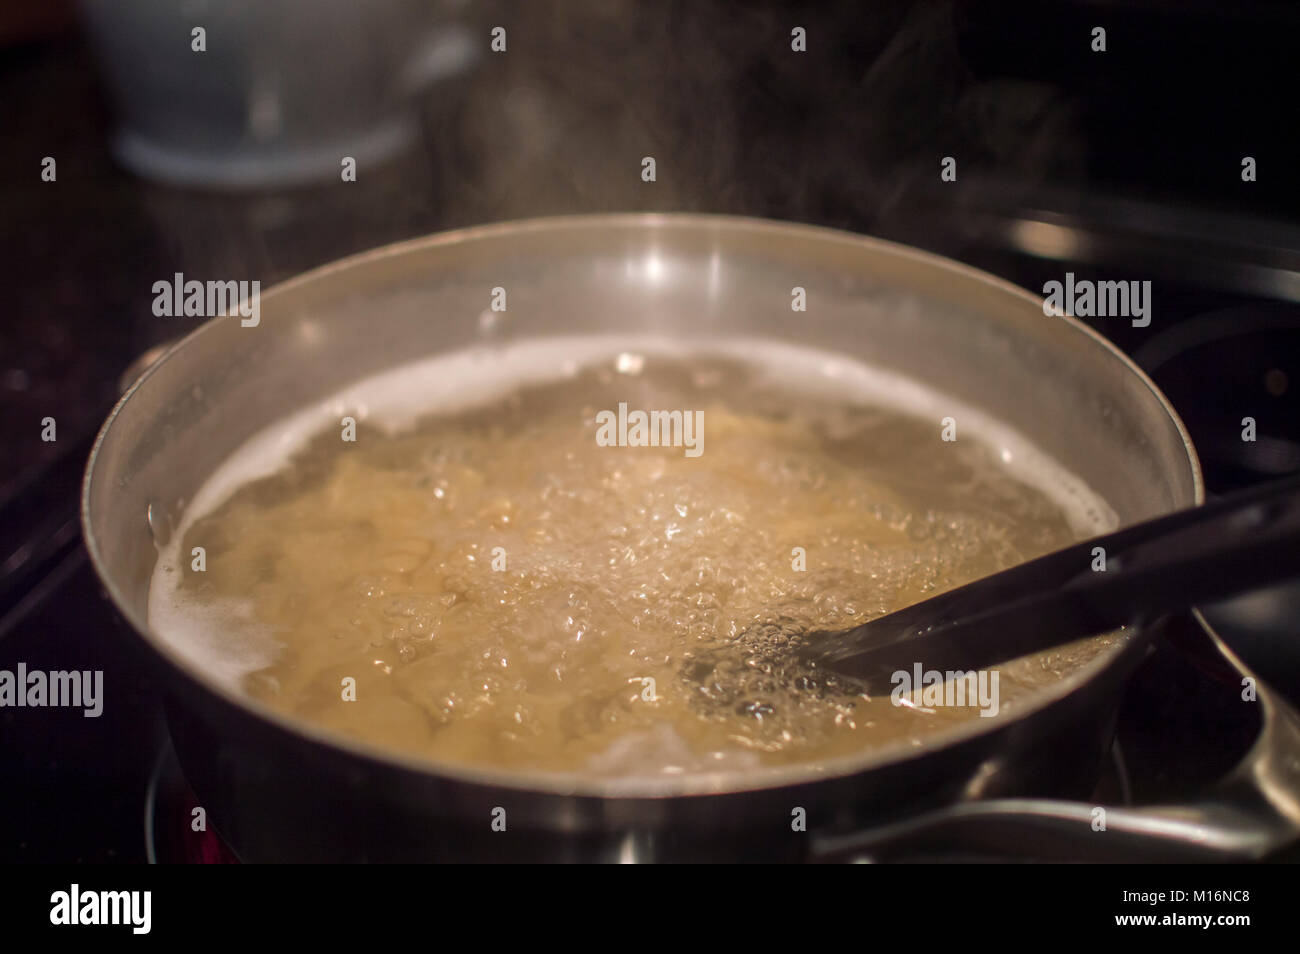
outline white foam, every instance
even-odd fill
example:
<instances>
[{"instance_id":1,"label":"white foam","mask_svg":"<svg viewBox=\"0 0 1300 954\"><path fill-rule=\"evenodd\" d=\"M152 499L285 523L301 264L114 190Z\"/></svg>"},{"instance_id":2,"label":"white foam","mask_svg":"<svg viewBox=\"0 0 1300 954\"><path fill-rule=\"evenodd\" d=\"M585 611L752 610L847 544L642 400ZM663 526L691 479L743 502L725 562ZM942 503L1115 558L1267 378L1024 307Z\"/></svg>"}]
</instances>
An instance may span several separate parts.
<instances>
[{"instance_id":1,"label":"white foam","mask_svg":"<svg viewBox=\"0 0 1300 954\"><path fill-rule=\"evenodd\" d=\"M151 583L148 610L149 622L155 633L198 669L223 684L237 689L246 675L267 667L273 663L280 646L269 631L252 618L251 601L238 601L227 598L201 602L183 597L178 593L177 582L180 574L174 567L175 553L161 558Z\"/></svg>"},{"instance_id":2,"label":"white foam","mask_svg":"<svg viewBox=\"0 0 1300 954\"><path fill-rule=\"evenodd\" d=\"M346 415L392 434L405 430L433 411L457 411L491 403L521 386L569 377L596 363L624 354L670 357L743 357L777 388L882 406L939 423L947 415L960 420L962 439L972 438L988 446L1016 477L1056 502L1079 535L1101 534L1119 524L1115 512L1081 480L1006 424L901 374L814 349L769 340L734 337L685 343L665 338L621 335L589 335L533 339L454 352L407 364L356 383L267 427L244 443L207 479L183 514L180 526L160 556L150 587L149 619L155 632L217 677L232 681L269 664L275 643L244 626L231 628L229 619L248 612L241 606L201 609L179 595L182 537L194 521L213 511L245 484L280 471L293 454L326 428L337 427Z\"/></svg>"}]
</instances>

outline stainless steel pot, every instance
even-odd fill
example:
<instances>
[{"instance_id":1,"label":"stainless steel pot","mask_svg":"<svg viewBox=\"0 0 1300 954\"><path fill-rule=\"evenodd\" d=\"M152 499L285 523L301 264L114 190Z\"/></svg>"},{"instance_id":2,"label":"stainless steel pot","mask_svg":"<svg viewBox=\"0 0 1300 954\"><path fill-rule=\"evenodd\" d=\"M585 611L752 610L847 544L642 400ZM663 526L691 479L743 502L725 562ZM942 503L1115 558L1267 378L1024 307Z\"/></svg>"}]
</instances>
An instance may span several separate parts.
<instances>
[{"instance_id":1,"label":"stainless steel pot","mask_svg":"<svg viewBox=\"0 0 1300 954\"><path fill-rule=\"evenodd\" d=\"M220 834L244 859L532 858L719 858L734 850L793 860L848 833L983 798L1085 794L1109 738L1116 696L1150 633L1132 633L1009 717L962 726L916 751L868 751L823 773L791 768L761 777L721 773L704 781L612 782L441 765L388 754L276 713L221 686L167 646L146 620L147 592L157 553L186 503L222 459L263 426L366 375L435 353L516 338L582 333L659 333L692 340L758 335L839 352L916 377L1007 422L1086 481L1126 523L1201 502L1203 492L1195 453L1177 416L1143 373L1103 339L1073 319L1045 317L1035 296L965 266L892 244L814 227L694 215L616 215L535 220L451 232L388 247L318 269L262 296L260 325L244 328L237 317L216 318L196 329L138 379L108 418L87 468L83 505L84 532L94 564L118 610L165 672L169 725L184 770ZM493 287L508 289L508 312L486 313ZM814 837L791 829L794 809L803 808ZM791 311L793 287L807 289L807 312ZM506 808L507 831L491 829L495 808Z\"/></svg>"}]
</instances>

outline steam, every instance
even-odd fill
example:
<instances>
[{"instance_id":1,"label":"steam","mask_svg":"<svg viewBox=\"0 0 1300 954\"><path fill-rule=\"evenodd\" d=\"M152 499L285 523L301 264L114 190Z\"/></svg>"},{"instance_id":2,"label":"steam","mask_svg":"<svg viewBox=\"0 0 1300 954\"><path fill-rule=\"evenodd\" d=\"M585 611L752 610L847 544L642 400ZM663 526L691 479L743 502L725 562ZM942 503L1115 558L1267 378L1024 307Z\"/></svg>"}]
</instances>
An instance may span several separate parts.
<instances>
[{"instance_id":1,"label":"steam","mask_svg":"<svg viewBox=\"0 0 1300 954\"><path fill-rule=\"evenodd\" d=\"M666 3L649 6L630 0L584 0L553 4L468 5L453 14L431 8L429 17L460 17L485 47L475 70L430 89L420 103L425 136L417 148L379 168L360 166L356 180L242 198L150 188L147 206L176 259L163 269L272 282L350 252L446 228L549 214L641 210L702 211L800 220L918 240L915 208L928 206L959 232L970 206L988 199L980 169L999 170L999 180L1026 192L1049 172L1081 162L1075 119L1049 86L975 73L959 40L961 8L949 0L918 4L889 0L831 3L785 13L761 4ZM498 23L508 31L507 52L489 52L489 30ZM948 154L958 158L958 182L940 183L940 160ZM641 181L641 161L648 155L656 159L656 182ZM807 30L807 52L791 51L791 29ZM286 50L286 63L308 51Z\"/></svg>"}]
</instances>

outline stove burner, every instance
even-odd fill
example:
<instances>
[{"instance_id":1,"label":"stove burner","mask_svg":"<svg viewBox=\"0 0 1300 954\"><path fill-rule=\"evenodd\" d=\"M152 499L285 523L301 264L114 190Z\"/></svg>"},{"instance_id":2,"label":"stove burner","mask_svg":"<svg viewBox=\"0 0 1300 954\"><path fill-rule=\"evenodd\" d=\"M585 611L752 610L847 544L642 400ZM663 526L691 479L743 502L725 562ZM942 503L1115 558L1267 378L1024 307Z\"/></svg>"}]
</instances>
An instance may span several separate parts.
<instances>
[{"instance_id":1,"label":"stove burner","mask_svg":"<svg viewBox=\"0 0 1300 954\"><path fill-rule=\"evenodd\" d=\"M146 793L144 812L145 851L149 864L239 864L239 859L207 822L198 800L187 783L170 742L166 741L158 753ZM200 830L194 830L201 817L203 826Z\"/></svg>"}]
</instances>

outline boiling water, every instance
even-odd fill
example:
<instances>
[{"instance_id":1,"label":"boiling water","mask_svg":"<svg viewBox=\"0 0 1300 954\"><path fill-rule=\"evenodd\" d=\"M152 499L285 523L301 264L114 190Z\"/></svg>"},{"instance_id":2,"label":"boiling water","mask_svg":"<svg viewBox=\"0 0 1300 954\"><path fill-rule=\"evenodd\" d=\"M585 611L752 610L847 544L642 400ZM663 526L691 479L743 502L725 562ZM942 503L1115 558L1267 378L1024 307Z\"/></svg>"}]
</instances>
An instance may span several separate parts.
<instances>
[{"instance_id":1,"label":"boiling water","mask_svg":"<svg viewBox=\"0 0 1300 954\"><path fill-rule=\"evenodd\" d=\"M579 340L517 344L499 352L453 354L369 380L258 435L220 469L197 496L154 574L149 613L153 628L211 674L286 713L376 744L438 760L501 767L631 776L820 762L875 746L919 745L929 732L979 716L979 709L900 704L791 661L791 633L847 627L1113 526L1115 516L1079 483L996 423L903 379L822 353L758 342L683 353L663 343ZM620 406L703 413L702 453L691 457L683 446L601 446L599 416ZM1000 667L1001 712L1096 654L1104 637ZM940 439L944 416L957 419L958 440ZM343 440L342 416L358 420L354 441ZM194 547L204 548L205 569L194 570Z\"/></svg>"}]
</instances>

